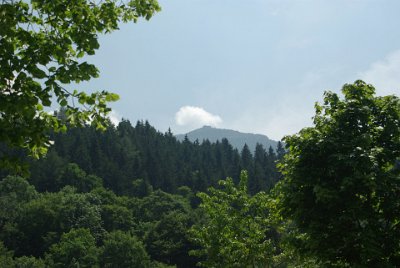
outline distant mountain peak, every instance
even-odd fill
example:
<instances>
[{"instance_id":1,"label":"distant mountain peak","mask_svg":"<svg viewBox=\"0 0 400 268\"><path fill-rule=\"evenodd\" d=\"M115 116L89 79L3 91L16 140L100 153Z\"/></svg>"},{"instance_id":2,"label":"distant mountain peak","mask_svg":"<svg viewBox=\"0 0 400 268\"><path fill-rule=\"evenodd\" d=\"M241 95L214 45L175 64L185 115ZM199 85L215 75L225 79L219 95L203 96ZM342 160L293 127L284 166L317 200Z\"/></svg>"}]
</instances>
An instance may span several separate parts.
<instances>
[{"instance_id":1,"label":"distant mountain peak","mask_svg":"<svg viewBox=\"0 0 400 268\"><path fill-rule=\"evenodd\" d=\"M267 150L270 146L275 150L278 142L270 139L265 135L260 134L246 133L240 132L235 130L227 129L216 128L211 126L203 126L203 127L196 129L185 134L176 135L176 138L182 141L186 135L191 142L198 140L200 143L204 140L208 140L211 142L221 141L224 137L228 140L231 145L239 150L241 150L246 143L252 152L254 152L257 143L262 144Z\"/></svg>"}]
</instances>

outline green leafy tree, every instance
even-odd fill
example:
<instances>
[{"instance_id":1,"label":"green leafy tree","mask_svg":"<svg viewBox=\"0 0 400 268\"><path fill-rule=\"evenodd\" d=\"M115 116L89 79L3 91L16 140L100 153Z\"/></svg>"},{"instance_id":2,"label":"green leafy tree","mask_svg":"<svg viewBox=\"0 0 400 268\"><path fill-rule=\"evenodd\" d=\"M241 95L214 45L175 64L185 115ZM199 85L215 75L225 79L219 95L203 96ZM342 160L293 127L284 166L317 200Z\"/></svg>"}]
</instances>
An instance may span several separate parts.
<instances>
[{"instance_id":1,"label":"green leafy tree","mask_svg":"<svg viewBox=\"0 0 400 268\"><path fill-rule=\"evenodd\" d=\"M178 267L195 267L196 259L188 255L188 252L195 247L189 240L188 235L188 231L191 225L190 215L175 211L173 211L166 215L150 229L145 238L146 248L152 259L168 264L175 265Z\"/></svg>"},{"instance_id":2,"label":"green leafy tree","mask_svg":"<svg viewBox=\"0 0 400 268\"><path fill-rule=\"evenodd\" d=\"M6 222L12 222L21 214L23 204L24 204L36 198L38 194L33 186L32 186L23 178L15 176L9 176L0 181L0 231Z\"/></svg>"},{"instance_id":3,"label":"green leafy tree","mask_svg":"<svg viewBox=\"0 0 400 268\"><path fill-rule=\"evenodd\" d=\"M47 193L41 194L39 198L34 199L24 205L17 222L16 227L20 236L17 240L12 232L5 236L4 241L6 246L13 245L10 249L13 249L17 255L25 255L42 256L45 251L60 238L61 234L74 229L84 228L90 230L92 235L99 241L105 232L102 225L100 206L93 201L96 197L90 194L76 193L74 189L70 187L66 187L62 191L55 193Z\"/></svg>"},{"instance_id":4,"label":"green leafy tree","mask_svg":"<svg viewBox=\"0 0 400 268\"><path fill-rule=\"evenodd\" d=\"M74 267L78 268L83 267L98 267L98 262L99 250L96 246L96 242L94 237L93 237L88 229L72 229L67 233L63 234L59 243L52 245L49 252L46 256L46 261L50 267L58 267L60 268L69 267L73 268Z\"/></svg>"},{"instance_id":5,"label":"green leafy tree","mask_svg":"<svg viewBox=\"0 0 400 268\"><path fill-rule=\"evenodd\" d=\"M191 235L194 242L201 246L201 249L193 250L192 254L204 257L204 259L200 264L205 267L268 267L273 264L273 257L276 252L275 242L271 235L273 231L270 224L268 212L266 208L268 197L264 192L260 192L252 197L248 192L247 187L247 173L243 171L241 175L240 185L236 187L230 178L219 182L222 189L209 188L209 194L203 193L198 194L202 201L200 208L204 210L205 221L195 224L191 230Z\"/></svg>"},{"instance_id":6,"label":"green leafy tree","mask_svg":"<svg viewBox=\"0 0 400 268\"><path fill-rule=\"evenodd\" d=\"M117 230L128 231L132 229L137 225L133 217L133 212L126 206L119 205L115 203L116 204L106 204L101 206L101 212L103 224L105 230L110 231Z\"/></svg>"},{"instance_id":7,"label":"green leafy tree","mask_svg":"<svg viewBox=\"0 0 400 268\"><path fill-rule=\"evenodd\" d=\"M142 243L138 241L136 237L124 232L120 231L114 231L107 235L104 240L104 244L100 258L101 262L101 267L116 267L114 268L124 267L141 268L150 267L150 259Z\"/></svg>"},{"instance_id":8,"label":"green leafy tree","mask_svg":"<svg viewBox=\"0 0 400 268\"><path fill-rule=\"evenodd\" d=\"M321 266L378 267L400 267L400 171L397 165L400 157L400 99L394 95L382 97L375 96L375 89L362 81L357 81L353 84L345 84L342 90L344 99L331 92L325 92L323 105L317 104L313 127L302 129L298 134L286 137L285 141L288 147L288 152L279 166L285 178L275 188L279 215L286 223L290 234L288 238L289 245L304 257L315 257Z\"/></svg>"},{"instance_id":9,"label":"green leafy tree","mask_svg":"<svg viewBox=\"0 0 400 268\"><path fill-rule=\"evenodd\" d=\"M87 175L84 171L80 169L78 165L73 163L68 163L61 173L59 178L56 179L58 184L59 189L67 185L72 186L80 192L88 192L93 189L97 187L102 187L102 179L94 175Z\"/></svg>"},{"instance_id":10,"label":"green leafy tree","mask_svg":"<svg viewBox=\"0 0 400 268\"><path fill-rule=\"evenodd\" d=\"M61 158L58 154L55 149L50 149L46 155L46 156L38 160L31 164L30 169L30 175L29 182L34 185L37 190L41 192L47 191L52 192L59 190L59 184L57 179L66 168L67 163L68 163L66 159Z\"/></svg>"},{"instance_id":11,"label":"green leafy tree","mask_svg":"<svg viewBox=\"0 0 400 268\"><path fill-rule=\"evenodd\" d=\"M49 145L49 130L60 131L65 130L67 125L74 126L81 126L89 122L100 129L104 129L108 121L104 118L110 110L106 103L118 100L118 95L104 91L88 94L83 91L71 90L65 85L86 81L99 76L99 70L94 65L82 60L84 56L94 54L99 47L98 38L100 34L109 33L117 29L120 22L136 21L140 18L150 19L160 8L156 0L128 0L124 1L110 0L105 1L87 0L68 1L56 0L1 0L0 5L0 104L0 141L12 147L25 148L35 157L44 155ZM56 117L48 113L45 108L51 106L53 101L57 103L64 108L65 118ZM5 158L3 164L10 160Z\"/></svg>"},{"instance_id":12,"label":"green leafy tree","mask_svg":"<svg viewBox=\"0 0 400 268\"><path fill-rule=\"evenodd\" d=\"M180 212L186 214L190 210L190 206L188 201L183 197L178 195L174 195L166 193L160 190L156 190L149 195L140 200L140 203L136 212L136 217L141 219L143 221L157 221L161 220L164 216L173 211Z\"/></svg>"},{"instance_id":13,"label":"green leafy tree","mask_svg":"<svg viewBox=\"0 0 400 268\"><path fill-rule=\"evenodd\" d=\"M22 256L14 259L15 268L46 268L45 263L42 259L38 259L33 257Z\"/></svg>"},{"instance_id":14,"label":"green leafy tree","mask_svg":"<svg viewBox=\"0 0 400 268\"><path fill-rule=\"evenodd\" d=\"M21 233L18 227L19 220L24 213L24 205L35 199L39 196L34 187L32 186L23 178L15 176L9 176L0 181L0 239L4 242L8 241L7 245L10 249L14 249L21 239Z\"/></svg>"},{"instance_id":15,"label":"green leafy tree","mask_svg":"<svg viewBox=\"0 0 400 268\"><path fill-rule=\"evenodd\" d=\"M0 240L0 267L9 268L13 268L14 266L12 265L13 261L13 252L8 250Z\"/></svg>"}]
</instances>

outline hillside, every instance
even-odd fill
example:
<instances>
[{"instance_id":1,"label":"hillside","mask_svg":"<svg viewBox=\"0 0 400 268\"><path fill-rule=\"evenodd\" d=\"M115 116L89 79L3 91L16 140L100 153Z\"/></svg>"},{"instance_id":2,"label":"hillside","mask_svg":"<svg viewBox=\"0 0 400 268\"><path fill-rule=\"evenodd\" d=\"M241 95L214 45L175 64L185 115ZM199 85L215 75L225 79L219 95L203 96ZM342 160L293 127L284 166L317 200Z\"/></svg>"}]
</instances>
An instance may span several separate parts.
<instances>
[{"instance_id":1,"label":"hillside","mask_svg":"<svg viewBox=\"0 0 400 268\"><path fill-rule=\"evenodd\" d=\"M265 135L259 134L247 133L243 133L238 131L227 129L221 129L208 126L203 126L203 127L192 131L185 134L176 135L176 138L181 141L184 139L185 135L187 135L188 139L193 142L193 141L197 140L201 143L202 141L207 139L211 142L221 141L224 138L228 139L229 143L234 147L240 150L243 148L244 144L247 144L251 152L254 152L257 143L262 144L265 148L269 148L270 146L275 150L278 142L270 139Z\"/></svg>"}]
</instances>

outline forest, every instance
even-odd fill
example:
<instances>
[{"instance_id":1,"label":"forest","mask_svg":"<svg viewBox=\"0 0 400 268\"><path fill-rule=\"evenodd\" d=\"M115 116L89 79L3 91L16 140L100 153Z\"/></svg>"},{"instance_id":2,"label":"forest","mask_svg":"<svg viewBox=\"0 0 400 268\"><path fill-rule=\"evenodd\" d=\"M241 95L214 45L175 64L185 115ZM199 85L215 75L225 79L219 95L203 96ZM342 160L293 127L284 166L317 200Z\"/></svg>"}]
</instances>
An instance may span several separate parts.
<instances>
[{"instance_id":1,"label":"forest","mask_svg":"<svg viewBox=\"0 0 400 268\"><path fill-rule=\"evenodd\" d=\"M276 148L265 148L258 143L253 153L246 144L241 150L235 149L226 138L216 142L177 140L171 130L164 133L158 131L147 121L139 121L134 125L127 119L114 126L109 119L111 109L109 103L119 100L119 95L106 91L71 89L71 86L99 77L98 67L86 61L100 48L99 38L117 30L121 24L150 18L162 9L156 0L99 1L91 0L68 1L56 0L2 0L0 6L0 267L8 268L81 267L284 267L400 267L400 98L396 95L377 96L374 86L361 80L344 84L340 93L325 90L322 102L316 103L311 125L283 138Z\"/></svg>"},{"instance_id":2,"label":"forest","mask_svg":"<svg viewBox=\"0 0 400 268\"><path fill-rule=\"evenodd\" d=\"M2 169L2 179L0 183L0 234L1 248L0 263L2 267L194 267L198 265L206 267L399 267L400 261L399 193L400 189L400 99L395 96L376 97L372 86L360 81L343 86L344 100L336 94L326 91L323 105L317 105L313 127L305 128L295 135L285 137L286 151L280 142L276 150L258 145L253 154L245 145L240 152L232 147L226 139L211 144L208 140L191 142L186 138L180 143L171 132L161 133L147 122L140 121L134 126L126 120L101 132L90 126L70 129L64 133L53 133L49 136L54 143L44 157L36 160L28 156L26 150L12 149L2 144L2 157L17 157L29 167L26 171ZM66 115L61 109L57 114L60 120Z\"/></svg>"},{"instance_id":3,"label":"forest","mask_svg":"<svg viewBox=\"0 0 400 268\"><path fill-rule=\"evenodd\" d=\"M129 121L122 121L117 127L111 126L104 132L97 131L92 127L74 128L64 133L53 134L54 145L43 159L31 161L28 179L13 175L7 176L3 170L1 185L1 237L5 252L13 252L15 265L48 265L56 267L74 267L73 261L84 267L95 265L117 267L163 267L169 265L180 267L194 267L200 258L188 254L198 246L189 238L189 229L204 218L199 206L201 199L195 194L207 191L210 186L217 187L221 178L231 177L235 184L239 183L241 170L248 170L248 181L246 186L252 194L269 190L281 177L276 168L276 161L283 157L284 151L280 142L277 151L272 148L266 149L259 144L253 154L246 145L239 153L225 138L221 142L211 143L207 140L193 143L186 139L180 143L170 132L160 133L147 122L138 121L134 128ZM113 255L129 247L132 251L121 256ZM75 256L75 251L82 251L80 247L89 247L79 256ZM67 249L66 243L77 240L73 248ZM12 262L9 256L3 263ZM64 116L61 111L58 116Z\"/></svg>"}]
</instances>

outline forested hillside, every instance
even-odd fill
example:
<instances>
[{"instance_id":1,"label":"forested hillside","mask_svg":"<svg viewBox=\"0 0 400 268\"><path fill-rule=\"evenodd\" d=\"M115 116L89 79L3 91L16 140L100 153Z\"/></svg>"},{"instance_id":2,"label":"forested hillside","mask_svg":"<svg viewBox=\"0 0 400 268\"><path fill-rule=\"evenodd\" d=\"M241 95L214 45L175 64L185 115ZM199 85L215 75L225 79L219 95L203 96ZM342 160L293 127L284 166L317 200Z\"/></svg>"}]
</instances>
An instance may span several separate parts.
<instances>
[{"instance_id":1,"label":"forested hillside","mask_svg":"<svg viewBox=\"0 0 400 268\"><path fill-rule=\"evenodd\" d=\"M181 142L177 140L171 132L163 133L159 132L147 122L138 121L135 127L128 121L122 121L117 127L110 127L104 132L100 132L91 127L75 128L64 134L53 134L54 145L50 150L46 157L31 164L31 181L39 191L57 191L66 184L61 177L68 165L75 164L88 174L92 174L102 178L104 186L118 194L134 196L144 196L147 188L159 189L169 193L176 193L181 186L188 186L193 192L204 191L211 186L215 186L221 178L232 177L237 183L241 169L249 171L249 187L252 193L270 189L280 177L276 169L276 161L283 156L284 151L281 145L276 152L273 148L265 148L261 145L257 145L254 155L246 145L241 151L235 150L226 139L213 143L206 140L202 143L190 142L187 138Z\"/></svg>"},{"instance_id":2,"label":"forested hillside","mask_svg":"<svg viewBox=\"0 0 400 268\"><path fill-rule=\"evenodd\" d=\"M129 121L122 121L117 127L111 126L104 132L97 131L92 127L72 128L65 133L52 134L53 145L45 157L39 160L29 160L30 177L26 179L14 175L6 176L10 171L2 170L3 178L0 183L0 237L1 243L0 267L73 267L75 262L84 267L100 266L105 267L166 267L170 265L180 267L194 267L202 258L189 255L190 251L198 249L188 230L195 224L204 221L204 211L197 208L201 200L196 196L196 192L205 192L212 186L219 188L218 181L229 176L238 185L241 170L248 169L249 179L245 185L254 194L263 190L268 191L281 177L276 168L276 161L284 155L282 146L278 151L258 145L253 156L246 145L239 153L225 138L220 142L212 143L207 140L200 144L186 139L181 142L176 139L171 132L161 133L148 123L140 121L133 127Z\"/></svg>"},{"instance_id":3,"label":"forested hillside","mask_svg":"<svg viewBox=\"0 0 400 268\"><path fill-rule=\"evenodd\" d=\"M399 243L399 206L400 102L397 96L375 97L373 87L361 81L343 86L344 100L329 91L325 93L323 106L317 104L313 127L302 129L300 133L284 138L289 150L285 153L280 144L277 151L258 145L253 156L246 145L240 152L233 148L226 139L216 143L204 142L177 141L171 132L159 133L147 122L138 122L134 128L128 120L100 132L89 126L69 129L66 133L51 134L52 146L46 156L38 160L27 158L21 150L5 150L8 146L2 146L2 155L23 157L29 163L30 175L26 178L18 176L21 170L9 171L3 168L0 186L0 267L195 267L197 263L207 267L394 267L400 266Z\"/></svg>"}]
</instances>

